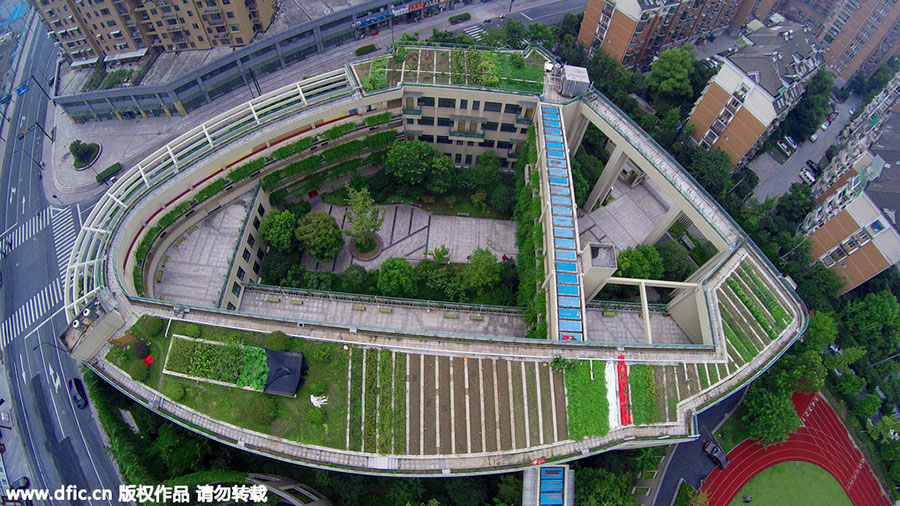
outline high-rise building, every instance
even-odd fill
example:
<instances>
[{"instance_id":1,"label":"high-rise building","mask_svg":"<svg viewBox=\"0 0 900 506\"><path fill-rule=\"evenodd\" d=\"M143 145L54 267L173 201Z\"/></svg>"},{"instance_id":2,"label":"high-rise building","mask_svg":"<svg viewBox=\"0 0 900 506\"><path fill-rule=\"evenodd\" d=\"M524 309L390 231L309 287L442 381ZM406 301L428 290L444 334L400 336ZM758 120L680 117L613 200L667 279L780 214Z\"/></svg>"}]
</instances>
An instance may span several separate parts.
<instances>
[{"instance_id":1,"label":"high-rise building","mask_svg":"<svg viewBox=\"0 0 900 506\"><path fill-rule=\"evenodd\" d=\"M741 0L589 0L585 12L578 38L592 54L601 49L607 54L628 67L648 68L654 56L666 49L721 33L731 26Z\"/></svg>"},{"instance_id":2,"label":"high-rise building","mask_svg":"<svg viewBox=\"0 0 900 506\"><path fill-rule=\"evenodd\" d=\"M157 47L165 51L208 49L219 46L239 46L249 43L256 34L265 30L271 22L275 9L273 0L156 0L152 2L136 0L30 0L73 65L82 65L102 61L126 60L141 57L151 48Z\"/></svg>"},{"instance_id":3,"label":"high-rise building","mask_svg":"<svg viewBox=\"0 0 900 506\"><path fill-rule=\"evenodd\" d=\"M731 156L732 162L741 163L751 157L800 99L808 82L823 63L821 52L812 39L812 35L797 23L783 22L746 35L743 39L749 45L724 59L718 73L713 77L691 111L689 122L695 126L692 140L704 149L719 148Z\"/></svg>"},{"instance_id":4,"label":"high-rise building","mask_svg":"<svg viewBox=\"0 0 900 506\"><path fill-rule=\"evenodd\" d=\"M834 3L818 35L826 45L825 56L826 64L843 80L849 80L856 72L860 72L868 78L877 68L891 57L900 54L900 4L892 0L872 0L865 2L854 0L841 0Z\"/></svg>"}]
</instances>

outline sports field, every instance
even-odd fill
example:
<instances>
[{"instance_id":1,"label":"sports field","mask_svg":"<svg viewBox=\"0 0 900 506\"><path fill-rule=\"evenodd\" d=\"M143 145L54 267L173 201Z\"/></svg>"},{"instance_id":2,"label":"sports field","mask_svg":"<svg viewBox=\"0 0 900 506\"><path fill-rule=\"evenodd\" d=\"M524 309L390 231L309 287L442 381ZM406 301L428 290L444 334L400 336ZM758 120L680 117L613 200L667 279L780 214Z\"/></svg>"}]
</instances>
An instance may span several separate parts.
<instances>
[{"instance_id":1,"label":"sports field","mask_svg":"<svg viewBox=\"0 0 900 506\"><path fill-rule=\"evenodd\" d=\"M751 496L753 505L831 506L850 506L852 503L835 478L822 468L809 463L793 461L778 464L763 471L751 479L739 492L731 502L732 506L742 506L744 496Z\"/></svg>"}]
</instances>

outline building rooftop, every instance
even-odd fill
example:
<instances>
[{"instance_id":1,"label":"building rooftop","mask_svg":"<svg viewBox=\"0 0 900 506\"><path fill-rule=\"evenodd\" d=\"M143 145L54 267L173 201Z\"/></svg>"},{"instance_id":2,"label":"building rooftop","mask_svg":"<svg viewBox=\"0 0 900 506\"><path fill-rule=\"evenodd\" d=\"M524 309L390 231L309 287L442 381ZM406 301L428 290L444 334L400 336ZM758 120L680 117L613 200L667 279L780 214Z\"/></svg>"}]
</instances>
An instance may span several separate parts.
<instances>
[{"instance_id":1,"label":"building rooftop","mask_svg":"<svg viewBox=\"0 0 900 506\"><path fill-rule=\"evenodd\" d=\"M812 34L805 31L802 25L792 22L785 22L761 29L744 37L751 44L728 58L745 73L753 78L775 98L785 91L794 80L800 79L818 66L817 59L810 60L819 50L814 41Z\"/></svg>"},{"instance_id":2,"label":"building rooftop","mask_svg":"<svg viewBox=\"0 0 900 506\"><path fill-rule=\"evenodd\" d=\"M892 226L898 229L898 218L900 218L900 139L897 135L900 130L900 116L895 115L885 123L881 138L869 149L874 153L880 156L885 162L879 177L871 181L865 191L873 201L891 221Z\"/></svg>"}]
</instances>

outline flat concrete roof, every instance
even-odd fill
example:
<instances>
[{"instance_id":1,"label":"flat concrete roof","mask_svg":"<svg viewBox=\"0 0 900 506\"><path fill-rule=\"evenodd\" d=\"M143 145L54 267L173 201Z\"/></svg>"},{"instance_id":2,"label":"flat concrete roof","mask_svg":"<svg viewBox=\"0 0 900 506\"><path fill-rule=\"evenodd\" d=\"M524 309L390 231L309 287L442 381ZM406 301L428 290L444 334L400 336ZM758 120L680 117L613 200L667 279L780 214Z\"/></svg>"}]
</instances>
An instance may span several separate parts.
<instances>
[{"instance_id":1,"label":"flat concrete roof","mask_svg":"<svg viewBox=\"0 0 900 506\"><path fill-rule=\"evenodd\" d=\"M316 19L347 9L354 8L368 2L366 0L283 0L278 3L278 8L271 24L265 32L258 35L254 40L292 28L301 23ZM391 4L386 0L384 4Z\"/></svg>"},{"instance_id":2,"label":"flat concrete roof","mask_svg":"<svg viewBox=\"0 0 900 506\"><path fill-rule=\"evenodd\" d=\"M236 48L226 47L218 47L208 50L196 50L162 53L147 73L141 83L143 85L164 84L173 80L184 74L195 71L199 67L221 58L234 51Z\"/></svg>"}]
</instances>

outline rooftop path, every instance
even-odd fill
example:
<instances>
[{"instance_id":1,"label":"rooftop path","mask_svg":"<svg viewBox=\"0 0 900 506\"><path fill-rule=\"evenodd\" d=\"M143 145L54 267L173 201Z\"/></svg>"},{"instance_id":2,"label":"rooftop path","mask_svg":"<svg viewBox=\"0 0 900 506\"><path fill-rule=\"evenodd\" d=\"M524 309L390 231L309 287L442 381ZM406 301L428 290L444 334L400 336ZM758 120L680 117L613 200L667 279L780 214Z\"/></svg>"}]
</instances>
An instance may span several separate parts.
<instances>
[{"instance_id":1,"label":"rooftop path","mask_svg":"<svg viewBox=\"0 0 900 506\"><path fill-rule=\"evenodd\" d=\"M633 188L621 180L616 180L612 189L612 201L578 218L578 230L581 241L594 241L615 246L619 251L642 244L644 240L652 231L655 225L665 214L670 204L663 200L662 193L653 181L648 179Z\"/></svg>"}]
</instances>

